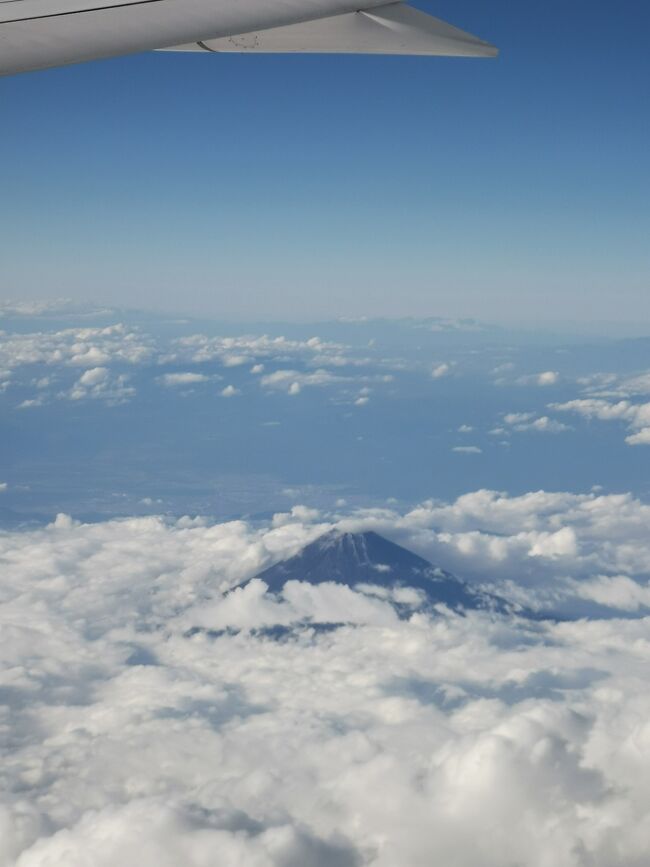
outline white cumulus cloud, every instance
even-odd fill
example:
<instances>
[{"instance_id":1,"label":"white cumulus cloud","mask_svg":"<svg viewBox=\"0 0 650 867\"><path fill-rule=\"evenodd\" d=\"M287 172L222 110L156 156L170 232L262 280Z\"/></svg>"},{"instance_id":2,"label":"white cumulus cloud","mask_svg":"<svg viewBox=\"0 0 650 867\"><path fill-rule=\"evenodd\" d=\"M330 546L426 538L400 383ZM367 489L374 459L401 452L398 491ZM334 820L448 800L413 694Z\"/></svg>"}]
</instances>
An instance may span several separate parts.
<instances>
[{"instance_id":1,"label":"white cumulus cloud","mask_svg":"<svg viewBox=\"0 0 650 867\"><path fill-rule=\"evenodd\" d=\"M538 385L543 386L553 385L557 383L559 379L559 373L556 371L552 371L550 370L542 372L537 375L536 380Z\"/></svg>"},{"instance_id":2,"label":"white cumulus cloud","mask_svg":"<svg viewBox=\"0 0 650 867\"><path fill-rule=\"evenodd\" d=\"M74 366L91 368L117 362L132 365L141 364L151 359L155 348L152 340L138 330L120 323L111 326L101 327L76 328L53 332L17 333L5 334L0 344L0 365L9 369L36 364Z\"/></svg>"},{"instance_id":3,"label":"white cumulus cloud","mask_svg":"<svg viewBox=\"0 0 650 867\"><path fill-rule=\"evenodd\" d=\"M126 402L134 396L136 390L128 384L129 377L123 374L114 376L107 367L96 367L85 371L77 380L69 391L61 394L60 397L74 401L93 400L100 400L112 406Z\"/></svg>"},{"instance_id":4,"label":"white cumulus cloud","mask_svg":"<svg viewBox=\"0 0 650 867\"><path fill-rule=\"evenodd\" d=\"M260 383L264 389L283 391L294 395L299 393L304 387L321 387L326 386L344 381L344 378L323 369L319 369L311 373L307 373L292 369L281 369L261 377Z\"/></svg>"},{"instance_id":5,"label":"white cumulus cloud","mask_svg":"<svg viewBox=\"0 0 650 867\"><path fill-rule=\"evenodd\" d=\"M557 411L572 412L580 415L588 419L596 419L602 421L621 421L626 423L633 432L625 438L628 445L650 445L650 402L638 404L627 400L612 401L601 398L590 397L577 399L557 404L551 404L551 408Z\"/></svg>"},{"instance_id":6,"label":"white cumulus cloud","mask_svg":"<svg viewBox=\"0 0 650 867\"><path fill-rule=\"evenodd\" d=\"M442 378L448 375L451 371L451 365L445 362L437 365L433 368L431 374L432 378L437 379Z\"/></svg>"},{"instance_id":7,"label":"white cumulus cloud","mask_svg":"<svg viewBox=\"0 0 650 867\"><path fill-rule=\"evenodd\" d=\"M650 427L645 427L638 431L637 433L629 435L624 439L630 445L650 445Z\"/></svg>"}]
</instances>

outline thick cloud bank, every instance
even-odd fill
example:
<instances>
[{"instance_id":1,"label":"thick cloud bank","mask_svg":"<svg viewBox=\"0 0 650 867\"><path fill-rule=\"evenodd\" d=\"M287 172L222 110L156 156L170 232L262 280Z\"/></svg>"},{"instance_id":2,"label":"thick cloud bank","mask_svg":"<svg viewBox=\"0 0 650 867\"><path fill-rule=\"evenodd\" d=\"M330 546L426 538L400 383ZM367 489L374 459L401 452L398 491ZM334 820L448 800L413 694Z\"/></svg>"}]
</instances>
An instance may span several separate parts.
<instances>
[{"instance_id":1,"label":"thick cloud bank","mask_svg":"<svg viewBox=\"0 0 650 867\"><path fill-rule=\"evenodd\" d=\"M3 867L376 867L642 867L650 849L650 619L612 617L617 611L642 615L648 596L642 576L650 561L647 507L630 497L536 493L514 499L483 490L448 504L429 503L406 515L374 511L345 517L342 527L378 529L465 577L507 585L530 603L574 597L597 602L610 617L548 623L417 611L400 620L389 599L332 585L313 587L294 581L282 597L270 597L261 581L227 592L275 560L292 554L332 524L309 510L297 508L266 526L193 520L131 519L83 526L63 516L46 529L0 534L0 652L2 656L0 863ZM278 638L263 627L294 624ZM317 622L344 622L338 629L316 629Z\"/></svg>"}]
</instances>

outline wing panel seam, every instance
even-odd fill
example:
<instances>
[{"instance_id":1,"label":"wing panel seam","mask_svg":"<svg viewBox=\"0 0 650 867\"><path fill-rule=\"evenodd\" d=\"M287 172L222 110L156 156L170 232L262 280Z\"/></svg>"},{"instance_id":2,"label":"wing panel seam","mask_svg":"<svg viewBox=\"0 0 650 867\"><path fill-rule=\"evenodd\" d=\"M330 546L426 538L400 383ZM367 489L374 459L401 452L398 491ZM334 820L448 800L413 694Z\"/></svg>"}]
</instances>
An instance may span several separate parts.
<instances>
[{"instance_id":1,"label":"wing panel seam","mask_svg":"<svg viewBox=\"0 0 650 867\"><path fill-rule=\"evenodd\" d=\"M113 5L96 7L85 9L45 14L20 18L13 18L0 20L0 24L21 23L30 21L73 16L125 8L163 2L165 0L133 0L133 2L125 3L117 3Z\"/></svg>"}]
</instances>

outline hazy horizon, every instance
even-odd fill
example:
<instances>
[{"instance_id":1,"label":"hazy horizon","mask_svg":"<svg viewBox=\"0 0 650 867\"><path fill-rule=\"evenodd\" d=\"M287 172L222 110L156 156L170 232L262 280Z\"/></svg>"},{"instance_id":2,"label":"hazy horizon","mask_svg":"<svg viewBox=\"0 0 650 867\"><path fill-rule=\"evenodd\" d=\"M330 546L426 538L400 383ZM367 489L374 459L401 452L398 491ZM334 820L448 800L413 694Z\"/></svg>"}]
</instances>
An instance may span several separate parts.
<instances>
[{"instance_id":1,"label":"hazy horizon","mask_svg":"<svg viewBox=\"0 0 650 867\"><path fill-rule=\"evenodd\" d=\"M45 297L40 294L15 296L8 293L0 301L0 326L4 320L17 320L28 317L35 322L39 317L45 321L71 315L86 315L96 317L101 313L109 317L122 315L151 317L176 322L184 320L207 322L235 328L262 327L266 324L275 328L284 325L290 327L326 324L332 322L352 322L375 321L398 322L408 320L420 321L439 320L442 324L471 323L483 328L495 328L529 334L586 336L607 339L650 336L650 320L628 319L622 310L619 318L592 320L533 316L521 318L507 315L484 317L469 315L454 315L448 311L436 309L420 314L403 311L384 315L374 311L356 315L292 316L285 312L270 316L261 316L253 310L248 315L230 316L224 312L193 312L180 301L168 307L141 307L130 304L118 304L108 295L103 303L90 302L81 296L67 296L63 293Z\"/></svg>"}]
</instances>

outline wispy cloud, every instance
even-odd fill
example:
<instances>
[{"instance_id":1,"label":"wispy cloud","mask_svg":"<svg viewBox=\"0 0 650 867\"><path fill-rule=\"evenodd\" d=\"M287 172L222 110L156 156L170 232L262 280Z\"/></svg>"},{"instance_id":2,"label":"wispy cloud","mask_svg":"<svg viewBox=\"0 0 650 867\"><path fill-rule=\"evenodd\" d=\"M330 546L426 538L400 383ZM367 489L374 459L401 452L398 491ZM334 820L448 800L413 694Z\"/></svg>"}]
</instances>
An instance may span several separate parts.
<instances>
[{"instance_id":1,"label":"wispy cloud","mask_svg":"<svg viewBox=\"0 0 650 867\"><path fill-rule=\"evenodd\" d=\"M499 428L495 429L495 433L501 434L505 433L509 430L520 432L549 433L552 434L562 433L571 429L568 425L547 416L538 416L534 413L506 413L503 418L506 428Z\"/></svg>"},{"instance_id":2,"label":"wispy cloud","mask_svg":"<svg viewBox=\"0 0 650 867\"><path fill-rule=\"evenodd\" d=\"M210 381L211 377L204 374L193 372L178 372L176 373L169 373L162 375L159 379L162 384L168 387L189 386Z\"/></svg>"}]
</instances>

